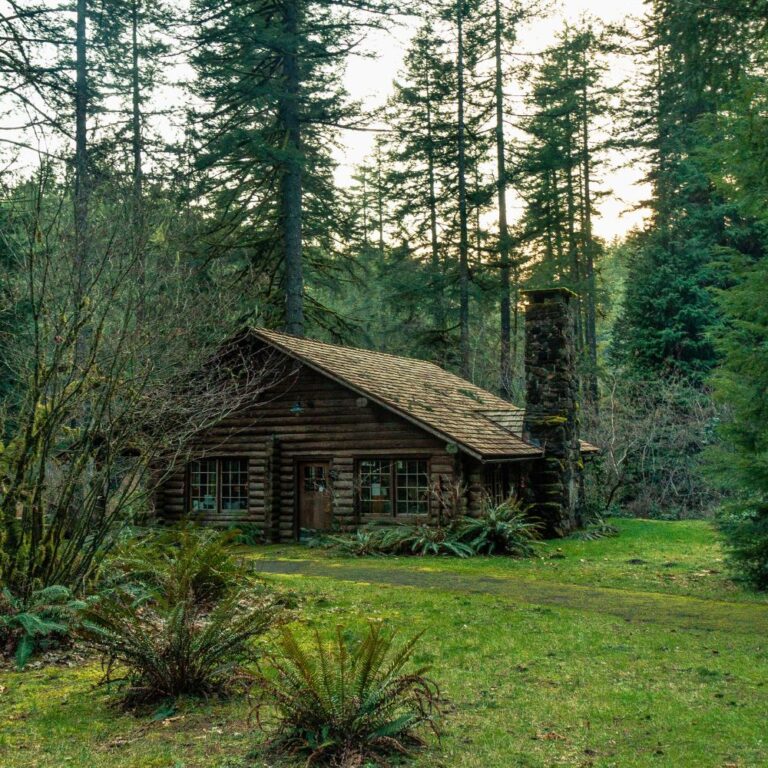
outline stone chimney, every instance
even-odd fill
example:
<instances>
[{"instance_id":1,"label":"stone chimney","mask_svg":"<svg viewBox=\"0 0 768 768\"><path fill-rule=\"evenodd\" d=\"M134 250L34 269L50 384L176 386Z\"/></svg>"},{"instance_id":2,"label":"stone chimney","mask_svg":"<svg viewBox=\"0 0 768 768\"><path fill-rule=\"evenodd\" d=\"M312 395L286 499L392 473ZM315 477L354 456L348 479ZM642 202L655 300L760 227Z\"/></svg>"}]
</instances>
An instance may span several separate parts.
<instances>
[{"instance_id":1,"label":"stone chimney","mask_svg":"<svg viewBox=\"0 0 768 768\"><path fill-rule=\"evenodd\" d=\"M525 291L525 360L526 400L523 433L524 439L544 450L544 457L533 464L529 480L529 493L533 514L545 523L545 535L552 537L564 536L577 527L582 464L579 446L574 304L577 296L565 287Z\"/></svg>"}]
</instances>

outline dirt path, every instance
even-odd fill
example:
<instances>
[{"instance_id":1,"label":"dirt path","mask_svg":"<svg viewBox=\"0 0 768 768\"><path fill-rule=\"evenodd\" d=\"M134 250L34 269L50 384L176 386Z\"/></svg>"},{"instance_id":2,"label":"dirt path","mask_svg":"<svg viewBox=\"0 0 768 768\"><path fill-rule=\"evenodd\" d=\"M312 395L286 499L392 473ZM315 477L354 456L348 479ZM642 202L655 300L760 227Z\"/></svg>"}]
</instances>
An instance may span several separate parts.
<instances>
[{"instance_id":1,"label":"dirt path","mask_svg":"<svg viewBox=\"0 0 768 768\"><path fill-rule=\"evenodd\" d=\"M520 604L547 605L620 617L631 623L651 623L682 630L722 631L761 636L768 634L768 606L745 603L735 603L651 592L641 592L519 579L507 579L446 572L427 573L398 566L388 570L357 565L336 567L308 561L257 560L258 569L265 573L329 578L347 581L440 590L449 592L498 595Z\"/></svg>"}]
</instances>

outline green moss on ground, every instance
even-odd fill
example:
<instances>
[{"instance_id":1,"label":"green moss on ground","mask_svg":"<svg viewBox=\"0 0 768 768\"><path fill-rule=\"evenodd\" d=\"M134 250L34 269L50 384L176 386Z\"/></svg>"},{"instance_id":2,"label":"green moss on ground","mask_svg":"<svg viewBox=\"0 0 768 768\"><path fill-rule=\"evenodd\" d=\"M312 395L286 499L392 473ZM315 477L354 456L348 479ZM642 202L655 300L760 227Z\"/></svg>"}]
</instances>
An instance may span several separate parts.
<instances>
[{"instance_id":1,"label":"green moss on ground","mask_svg":"<svg viewBox=\"0 0 768 768\"><path fill-rule=\"evenodd\" d=\"M426 630L416 660L431 664L448 701L443 742L416 758L415 768L599 767L754 768L768 764L764 717L768 707L768 656L765 597L750 595L729 583L722 571L722 555L715 534L706 524L620 521L621 537L593 542L567 541L545 545L542 559L518 562L484 558L475 560L343 559L300 547L270 547L252 550L254 557L323 570L324 575L270 575L271 582L305 595L304 629L383 619L403 627L407 633ZM258 737L248 723L247 702L182 702L175 718L161 722L126 714L110 705L110 693L94 687L101 673L96 663L82 667L33 669L23 673L0 671L0 764L5 768L112 768L256 768L277 765L257 751ZM615 606L639 606L630 618Z\"/></svg>"}]
</instances>

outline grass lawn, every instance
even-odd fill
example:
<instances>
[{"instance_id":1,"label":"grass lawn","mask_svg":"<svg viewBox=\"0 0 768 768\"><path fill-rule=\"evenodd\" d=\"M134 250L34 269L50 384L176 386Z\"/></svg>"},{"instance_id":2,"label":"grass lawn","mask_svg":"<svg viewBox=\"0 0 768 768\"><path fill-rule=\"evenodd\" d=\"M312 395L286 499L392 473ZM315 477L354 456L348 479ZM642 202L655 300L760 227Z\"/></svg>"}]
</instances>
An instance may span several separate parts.
<instances>
[{"instance_id":1,"label":"grass lawn","mask_svg":"<svg viewBox=\"0 0 768 768\"><path fill-rule=\"evenodd\" d=\"M269 581L304 596L302 616L307 625L361 624L370 618L390 620L408 633L426 630L417 660L430 662L448 702L443 741L413 761L419 767L504 768L511 766L658 766L704 768L768 766L768 602L731 584L722 572L722 554L712 530L704 523L617 521L623 535L606 541L547 543L540 559L516 562L485 558L473 560L347 559L300 547L266 547L247 551L269 569ZM256 751L258 737L249 726L246 702L182 703L175 717L160 722L123 714L109 706L109 693L93 687L100 674L97 663L84 666L35 668L24 673L0 672L0 764L3 768L81 766L220 768L273 765Z\"/></svg>"}]
</instances>

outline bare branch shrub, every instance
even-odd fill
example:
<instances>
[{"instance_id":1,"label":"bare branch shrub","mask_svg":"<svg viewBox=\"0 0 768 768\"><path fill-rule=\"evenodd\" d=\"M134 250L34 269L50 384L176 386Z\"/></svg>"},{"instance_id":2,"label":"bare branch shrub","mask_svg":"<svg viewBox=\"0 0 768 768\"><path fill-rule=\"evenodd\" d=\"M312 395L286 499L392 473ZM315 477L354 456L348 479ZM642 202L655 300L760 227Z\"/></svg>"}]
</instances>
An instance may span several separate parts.
<instances>
[{"instance_id":1,"label":"bare branch shrub","mask_svg":"<svg viewBox=\"0 0 768 768\"><path fill-rule=\"evenodd\" d=\"M694 388L681 379L631 381L614 373L603 380L599 416L591 409L583 415L584 438L601 448L601 454L587 463L586 493L588 508L598 515L621 507L633 516L682 518L707 516L717 503L717 495L700 468L701 452L715 440L714 431L718 418L718 409L707 391Z\"/></svg>"},{"instance_id":2,"label":"bare branch shrub","mask_svg":"<svg viewBox=\"0 0 768 768\"><path fill-rule=\"evenodd\" d=\"M232 333L231 319L239 316L210 281L201 280L170 248L159 247L139 259L119 236L126 223L117 204L90 229L89 262L82 271L73 270L73 240L64 191L53 195L50 180L43 171L39 184L25 187L26 196L15 204L13 229L1 233L11 266L0 287L7 306L13 307L13 333L3 339L1 364L15 385L2 410L2 451L0 455L0 580L21 596L57 583L78 591L92 572L96 558L108 547L117 529L143 510L162 473L156 469L184 453L191 437L247 404L253 404L280 376L270 355L244 350L236 337L222 350L217 342Z\"/></svg>"}]
</instances>

